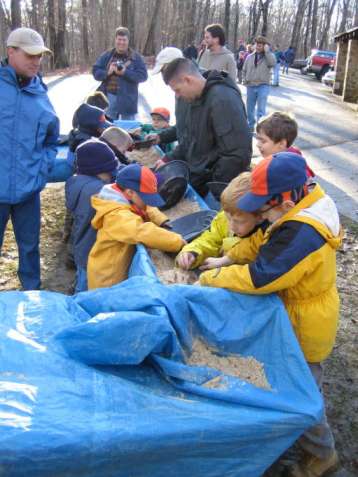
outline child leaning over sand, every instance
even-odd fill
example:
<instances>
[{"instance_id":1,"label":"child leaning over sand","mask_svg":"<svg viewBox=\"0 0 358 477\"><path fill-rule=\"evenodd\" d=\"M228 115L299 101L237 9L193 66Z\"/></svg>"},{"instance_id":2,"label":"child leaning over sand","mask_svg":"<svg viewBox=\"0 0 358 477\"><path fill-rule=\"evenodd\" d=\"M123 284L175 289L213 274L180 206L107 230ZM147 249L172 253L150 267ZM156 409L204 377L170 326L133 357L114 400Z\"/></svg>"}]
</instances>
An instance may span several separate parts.
<instances>
[{"instance_id":1,"label":"child leaning over sand","mask_svg":"<svg viewBox=\"0 0 358 477\"><path fill-rule=\"evenodd\" d=\"M322 363L332 351L336 335L339 312L339 299L336 286L336 250L341 242L339 216L335 205L331 198L327 196L318 184L307 184L307 164L303 157L297 154L284 152L265 159L254 168L252 175L251 191L242 196L237 203L238 208L249 213L258 212L271 223L255 258L250 264L229 266L204 272L200 277L200 285L225 288L242 293L261 294L278 293L286 308L296 335L317 385L321 388L323 377ZM322 476L336 468L338 461L332 433L324 413L320 423L303 434L298 441L305 452L301 461L292 467L289 475L293 477ZM235 246L237 253L236 261L233 252L230 257L237 263L241 263L240 249Z\"/></svg>"},{"instance_id":2,"label":"child leaning over sand","mask_svg":"<svg viewBox=\"0 0 358 477\"><path fill-rule=\"evenodd\" d=\"M169 219L155 207L164 205L164 201L158 193L156 175L148 168L135 163L122 168L117 175L115 183L104 186L97 196L92 197L92 206L97 211L91 225L98 231L96 241L89 255L87 271L89 289L112 286L126 279L128 271L135 249L135 244L142 244L150 248L171 252L178 252L186 242L180 235L160 227Z\"/></svg>"},{"instance_id":3,"label":"child leaning over sand","mask_svg":"<svg viewBox=\"0 0 358 477\"><path fill-rule=\"evenodd\" d=\"M221 203L223 208L212 221L210 228L194 241L186 245L177 257L176 262L179 267L186 270L198 267L203 270L215 266L217 260L220 264L220 258L216 258L227 252L235 245L239 242L241 247L246 247L250 243L242 239L250 237L250 241L259 243L263 240L263 235L268 223L262 221L262 218L256 214L249 214L237 210L236 203L239 197L250 190L251 173L244 172L232 180L222 193L221 198ZM248 259L251 260L251 252Z\"/></svg>"}]
</instances>

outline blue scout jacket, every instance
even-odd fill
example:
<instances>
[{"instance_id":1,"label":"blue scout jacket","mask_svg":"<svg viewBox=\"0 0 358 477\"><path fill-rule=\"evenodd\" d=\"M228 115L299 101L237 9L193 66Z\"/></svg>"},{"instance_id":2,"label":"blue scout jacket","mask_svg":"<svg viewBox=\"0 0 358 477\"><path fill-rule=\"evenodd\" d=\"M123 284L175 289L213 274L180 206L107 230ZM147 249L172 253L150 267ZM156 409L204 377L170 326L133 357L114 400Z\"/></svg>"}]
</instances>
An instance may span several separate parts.
<instances>
[{"instance_id":1,"label":"blue scout jacket","mask_svg":"<svg viewBox=\"0 0 358 477\"><path fill-rule=\"evenodd\" d=\"M117 77L118 87L117 96L118 110L119 114L137 114L138 92L138 84L147 80L148 76L145 64L141 56L136 52L129 50L130 54L129 58L130 63L126 68L124 75ZM113 49L103 53L97 60L92 70L94 78L98 81L103 81L99 89L105 93L106 93L106 88L105 81L107 77L107 71L109 63L113 55L115 50Z\"/></svg>"},{"instance_id":2,"label":"blue scout jacket","mask_svg":"<svg viewBox=\"0 0 358 477\"><path fill-rule=\"evenodd\" d=\"M59 121L47 95L47 87L38 76L34 77L28 85L21 88L18 83L15 71L12 67L4 62L0 66L0 153L1 157L0 166L1 187L0 192L0 203L14 204L24 201L34 193L41 191L46 184L48 174L51 169L57 152L56 145L59 133Z\"/></svg>"},{"instance_id":3,"label":"blue scout jacket","mask_svg":"<svg viewBox=\"0 0 358 477\"><path fill-rule=\"evenodd\" d=\"M97 177L85 175L76 175L69 178L66 182L65 188L66 206L72 213L74 218L74 222L71 236L75 263L77 267L87 268L87 262L89 253L96 240L97 231L91 225L91 221L95 215L95 211L91 204L91 199L92 195L98 194L105 183Z\"/></svg>"}]
</instances>

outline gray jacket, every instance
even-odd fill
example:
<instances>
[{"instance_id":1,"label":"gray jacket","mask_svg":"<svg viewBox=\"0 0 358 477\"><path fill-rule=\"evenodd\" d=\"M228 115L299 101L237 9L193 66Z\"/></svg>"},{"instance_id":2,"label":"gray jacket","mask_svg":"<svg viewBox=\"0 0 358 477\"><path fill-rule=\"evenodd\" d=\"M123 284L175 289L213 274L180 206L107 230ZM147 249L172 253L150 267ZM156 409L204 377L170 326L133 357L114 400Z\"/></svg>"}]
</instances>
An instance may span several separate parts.
<instances>
[{"instance_id":1,"label":"gray jacket","mask_svg":"<svg viewBox=\"0 0 358 477\"><path fill-rule=\"evenodd\" d=\"M233 81L236 82L237 76L237 70L235 61L233 53L225 47L222 47L221 51L217 53L214 53L207 49L200 58L198 63L199 67L208 70L224 71L227 72Z\"/></svg>"},{"instance_id":2,"label":"gray jacket","mask_svg":"<svg viewBox=\"0 0 358 477\"><path fill-rule=\"evenodd\" d=\"M270 84L271 80L271 69L276 63L275 55L271 52L265 52L258 62L256 67L255 64L255 53L250 54L246 59L244 63L243 70L243 83L247 86L257 86L263 84Z\"/></svg>"}]
</instances>

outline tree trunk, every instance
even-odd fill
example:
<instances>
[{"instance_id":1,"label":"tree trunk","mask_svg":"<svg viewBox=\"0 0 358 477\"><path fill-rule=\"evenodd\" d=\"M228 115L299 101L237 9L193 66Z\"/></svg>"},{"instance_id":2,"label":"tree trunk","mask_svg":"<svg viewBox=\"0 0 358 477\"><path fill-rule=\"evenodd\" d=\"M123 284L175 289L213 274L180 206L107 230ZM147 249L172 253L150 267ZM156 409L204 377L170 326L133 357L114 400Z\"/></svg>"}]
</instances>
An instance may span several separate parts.
<instances>
[{"instance_id":1,"label":"tree trunk","mask_svg":"<svg viewBox=\"0 0 358 477\"><path fill-rule=\"evenodd\" d=\"M65 42L66 20L66 0L58 0L58 28L56 36L54 56L55 56L54 61L56 68L64 68L69 66L66 52L65 47Z\"/></svg>"},{"instance_id":2,"label":"tree trunk","mask_svg":"<svg viewBox=\"0 0 358 477\"><path fill-rule=\"evenodd\" d=\"M317 35L318 13L318 0L313 0L312 20L311 35L311 49L315 48L316 47Z\"/></svg>"},{"instance_id":3,"label":"tree trunk","mask_svg":"<svg viewBox=\"0 0 358 477\"><path fill-rule=\"evenodd\" d=\"M87 0L82 0L82 38L83 52L83 56L85 64L89 64L89 55L88 34L88 9Z\"/></svg>"},{"instance_id":4,"label":"tree trunk","mask_svg":"<svg viewBox=\"0 0 358 477\"><path fill-rule=\"evenodd\" d=\"M338 31L334 32L337 33L344 32L346 29L347 22L349 10L349 6L350 2L349 0L343 0L343 4L342 15L340 26L339 25Z\"/></svg>"},{"instance_id":5,"label":"tree trunk","mask_svg":"<svg viewBox=\"0 0 358 477\"><path fill-rule=\"evenodd\" d=\"M211 5L209 4L211 3L210 0L206 0L205 5L203 16L203 29L208 25L210 10Z\"/></svg>"},{"instance_id":6,"label":"tree trunk","mask_svg":"<svg viewBox=\"0 0 358 477\"><path fill-rule=\"evenodd\" d=\"M262 26L261 33L263 36L267 36L268 32L268 13L271 0L267 0L264 2L261 0L260 1L260 7L262 14L263 21Z\"/></svg>"},{"instance_id":7,"label":"tree trunk","mask_svg":"<svg viewBox=\"0 0 358 477\"><path fill-rule=\"evenodd\" d=\"M233 37L234 50L235 50L237 45L238 39L238 35L239 17L239 0L236 0L235 7L234 29L234 39Z\"/></svg>"},{"instance_id":8,"label":"tree trunk","mask_svg":"<svg viewBox=\"0 0 358 477\"><path fill-rule=\"evenodd\" d=\"M227 43L229 39L230 15L230 8L231 8L230 4L230 0L225 0L225 4L224 23L224 27L227 41Z\"/></svg>"},{"instance_id":9,"label":"tree trunk","mask_svg":"<svg viewBox=\"0 0 358 477\"><path fill-rule=\"evenodd\" d=\"M261 10L258 6L257 4L257 0L254 0L250 7L250 17L251 19L249 27L249 38L250 42L254 42L255 37L257 33L261 15Z\"/></svg>"},{"instance_id":10,"label":"tree trunk","mask_svg":"<svg viewBox=\"0 0 358 477\"><path fill-rule=\"evenodd\" d=\"M328 35L330 27L332 16L336 3L337 0L332 0L332 4L329 4L329 0L327 0L327 10L326 20L324 24L323 31L323 32L320 43L319 44L319 49L323 49L327 48L328 42Z\"/></svg>"},{"instance_id":11,"label":"tree trunk","mask_svg":"<svg viewBox=\"0 0 358 477\"><path fill-rule=\"evenodd\" d=\"M11 27L12 31L13 29L21 27L21 9L20 0L11 0Z\"/></svg>"},{"instance_id":12,"label":"tree trunk","mask_svg":"<svg viewBox=\"0 0 358 477\"><path fill-rule=\"evenodd\" d=\"M310 28L312 17L312 6L313 0L309 0L308 6L308 10L307 19L305 27L305 32L303 48L304 55L305 59L308 55L308 41Z\"/></svg>"},{"instance_id":13,"label":"tree trunk","mask_svg":"<svg viewBox=\"0 0 358 477\"><path fill-rule=\"evenodd\" d=\"M48 20L49 40L50 48L54 53L55 55L56 37L55 12L54 0L48 0ZM51 60L50 60L52 69L54 66L54 57L55 56L51 55Z\"/></svg>"},{"instance_id":14,"label":"tree trunk","mask_svg":"<svg viewBox=\"0 0 358 477\"><path fill-rule=\"evenodd\" d=\"M291 38L290 45L297 50L298 45L299 41L300 33L305 11L306 5L306 0L299 0L295 21Z\"/></svg>"},{"instance_id":15,"label":"tree trunk","mask_svg":"<svg viewBox=\"0 0 358 477\"><path fill-rule=\"evenodd\" d=\"M148 33L146 42L144 48L144 55L146 56L150 56L155 54L155 33L157 18L159 14L161 6L161 0L156 0L155 3L151 20Z\"/></svg>"}]
</instances>

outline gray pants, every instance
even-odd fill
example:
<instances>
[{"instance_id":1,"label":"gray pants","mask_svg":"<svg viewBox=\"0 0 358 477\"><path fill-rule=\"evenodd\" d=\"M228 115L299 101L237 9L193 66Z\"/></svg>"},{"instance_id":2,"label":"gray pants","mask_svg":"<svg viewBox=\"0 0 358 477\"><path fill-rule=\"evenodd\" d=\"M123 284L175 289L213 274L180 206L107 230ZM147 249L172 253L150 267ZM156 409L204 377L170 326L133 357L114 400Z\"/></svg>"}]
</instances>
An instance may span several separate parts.
<instances>
[{"instance_id":1,"label":"gray pants","mask_svg":"<svg viewBox=\"0 0 358 477\"><path fill-rule=\"evenodd\" d=\"M326 414L324 408L324 413L320 423L306 431L298 440L299 445L306 451L320 459L324 459L329 458L335 448L335 444L333 435L327 420ZM323 382L323 367L321 363L307 363L315 380L320 390Z\"/></svg>"}]
</instances>

